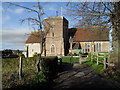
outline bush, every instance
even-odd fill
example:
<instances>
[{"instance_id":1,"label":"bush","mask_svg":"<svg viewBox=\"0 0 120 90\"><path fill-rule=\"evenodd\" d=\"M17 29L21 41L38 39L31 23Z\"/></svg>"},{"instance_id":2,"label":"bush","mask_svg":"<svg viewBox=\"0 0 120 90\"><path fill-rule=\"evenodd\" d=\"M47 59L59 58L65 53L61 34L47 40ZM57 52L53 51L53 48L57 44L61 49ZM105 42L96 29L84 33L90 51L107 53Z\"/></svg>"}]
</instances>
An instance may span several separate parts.
<instances>
[{"instance_id":1,"label":"bush","mask_svg":"<svg viewBox=\"0 0 120 90\"><path fill-rule=\"evenodd\" d=\"M37 83L46 83L47 82L47 78L46 77L43 73L39 72L41 73L37 73L33 75L33 80Z\"/></svg>"},{"instance_id":2,"label":"bush","mask_svg":"<svg viewBox=\"0 0 120 90\"><path fill-rule=\"evenodd\" d=\"M43 57L41 62L42 72L45 74L43 75L47 75L45 76L49 78L49 79L53 79L57 74L58 68L58 57L56 56L46 56L48 57Z\"/></svg>"}]
</instances>

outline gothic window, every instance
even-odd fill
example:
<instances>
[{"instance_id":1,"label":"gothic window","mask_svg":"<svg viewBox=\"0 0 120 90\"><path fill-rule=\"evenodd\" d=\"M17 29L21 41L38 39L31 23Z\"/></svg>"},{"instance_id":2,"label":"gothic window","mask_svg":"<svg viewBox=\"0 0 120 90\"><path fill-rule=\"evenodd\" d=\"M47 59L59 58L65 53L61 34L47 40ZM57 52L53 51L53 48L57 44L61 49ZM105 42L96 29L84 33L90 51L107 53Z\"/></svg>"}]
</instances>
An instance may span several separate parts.
<instances>
[{"instance_id":1,"label":"gothic window","mask_svg":"<svg viewBox=\"0 0 120 90\"><path fill-rule=\"evenodd\" d=\"M51 47L51 54L54 54L55 52L55 48L53 44Z\"/></svg>"}]
</instances>

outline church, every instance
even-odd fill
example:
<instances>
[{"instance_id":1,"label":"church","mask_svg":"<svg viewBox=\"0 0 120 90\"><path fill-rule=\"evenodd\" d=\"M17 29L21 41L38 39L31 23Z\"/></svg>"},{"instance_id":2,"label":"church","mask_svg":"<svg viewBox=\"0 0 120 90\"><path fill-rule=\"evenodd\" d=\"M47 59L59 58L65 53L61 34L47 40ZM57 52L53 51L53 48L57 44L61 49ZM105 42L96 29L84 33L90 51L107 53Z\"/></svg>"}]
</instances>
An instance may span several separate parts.
<instances>
[{"instance_id":1,"label":"church","mask_svg":"<svg viewBox=\"0 0 120 90\"><path fill-rule=\"evenodd\" d=\"M83 27L72 28L68 28L69 22L65 17L61 16L55 16L57 17L52 17L46 18L44 19L44 23L47 26L51 25L53 27L50 27L49 31L46 36L45 45L45 52L44 50L43 55L52 56L65 56L69 53L75 53L72 51L77 50L81 50L84 52L82 53L99 52L108 52L110 47L109 34L109 32L108 27L103 26L99 26ZM25 43L25 48L24 53L25 57L34 57L32 56L36 53L39 54L40 52L40 44L39 35L40 35L39 31L35 31L37 32L31 32L37 35L36 36L30 35L29 36ZM46 31L46 26L45 28ZM37 36L39 37L36 37Z\"/></svg>"}]
</instances>

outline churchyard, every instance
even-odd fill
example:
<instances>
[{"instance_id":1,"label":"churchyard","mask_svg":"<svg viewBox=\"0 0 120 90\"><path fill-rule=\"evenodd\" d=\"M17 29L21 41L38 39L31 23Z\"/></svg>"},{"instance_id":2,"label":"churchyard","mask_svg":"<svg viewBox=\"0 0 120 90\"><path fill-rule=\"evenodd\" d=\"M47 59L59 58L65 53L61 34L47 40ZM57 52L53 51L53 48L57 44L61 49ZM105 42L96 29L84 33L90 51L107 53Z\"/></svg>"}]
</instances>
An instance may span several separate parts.
<instances>
[{"instance_id":1,"label":"churchyard","mask_svg":"<svg viewBox=\"0 0 120 90\"><path fill-rule=\"evenodd\" d=\"M81 72L79 70L83 70L82 72L87 72L86 71L86 69L82 69L86 64L87 68L93 68L91 69L96 71L93 73L96 73L101 76L98 78L104 77L105 80L108 80L107 83L110 80L120 82L120 78L119 71L116 71L114 67L110 68L106 67L108 66L107 64L105 69L104 66L104 57L102 60L102 57L98 58L99 62L100 61L103 61L103 65L102 63L98 63L96 56L95 58L94 56L93 58L90 53L87 57L74 56L66 56L60 57L62 58L62 62L60 65L60 59L61 58L57 58L58 66L56 67L57 69L57 76L56 74L55 78L49 79L50 73L49 75L49 70L44 69L42 72L38 73L36 71L36 66L35 68L36 62L37 57L23 58L22 59L22 75L20 80L19 77L19 71L20 57L18 58L12 58L2 59L2 85L3 89L11 88L15 89L28 88L32 89L33 88L44 88L45 85L48 85L48 87L53 88L58 88L59 86L59 84L55 85L53 84L56 83L60 82L59 79L59 78L64 76L64 78L68 78L66 74L71 75L71 77L74 77L78 72ZM77 73L71 74L72 69L73 70L77 70L79 71L74 71ZM47 66L52 67L48 65L50 64L43 64ZM81 60L84 59L84 62L83 60L81 64L80 61ZM76 65L78 65L77 69L73 69L76 68ZM92 72L88 72L91 73L92 75ZM55 68L54 65L53 68ZM48 74L43 74L46 73ZM92 59L90 58L92 57ZM79 84L78 82L77 84ZM81 77L81 74L80 75Z\"/></svg>"}]
</instances>

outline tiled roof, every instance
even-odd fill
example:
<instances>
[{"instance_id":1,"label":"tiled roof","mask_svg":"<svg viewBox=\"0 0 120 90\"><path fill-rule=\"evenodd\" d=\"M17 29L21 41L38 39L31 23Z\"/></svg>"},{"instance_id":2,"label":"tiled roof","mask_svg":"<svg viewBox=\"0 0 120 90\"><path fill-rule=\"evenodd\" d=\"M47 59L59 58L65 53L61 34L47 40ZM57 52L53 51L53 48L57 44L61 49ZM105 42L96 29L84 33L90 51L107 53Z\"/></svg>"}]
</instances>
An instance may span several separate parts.
<instances>
[{"instance_id":1,"label":"tiled roof","mask_svg":"<svg viewBox=\"0 0 120 90\"><path fill-rule=\"evenodd\" d=\"M108 28L103 26L94 26L90 27L84 27L76 28L77 30L73 38L74 43L75 42L84 41L109 41L109 39Z\"/></svg>"},{"instance_id":2,"label":"tiled roof","mask_svg":"<svg viewBox=\"0 0 120 90\"><path fill-rule=\"evenodd\" d=\"M73 37L73 41L75 42L86 41L108 41L109 40L108 29L107 27L94 26L92 27L86 27L72 28L69 29L69 36L72 36ZM40 39L40 32L32 32L26 41L26 43L39 43L40 42L39 37Z\"/></svg>"},{"instance_id":3,"label":"tiled roof","mask_svg":"<svg viewBox=\"0 0 120 90\"><path fill-rule=\"evenodd\" d=\"M40 32L32 32L26 41L26 43L39 43L40 41L39 36L40 38Z\"/></svg>"}]
</instances>

